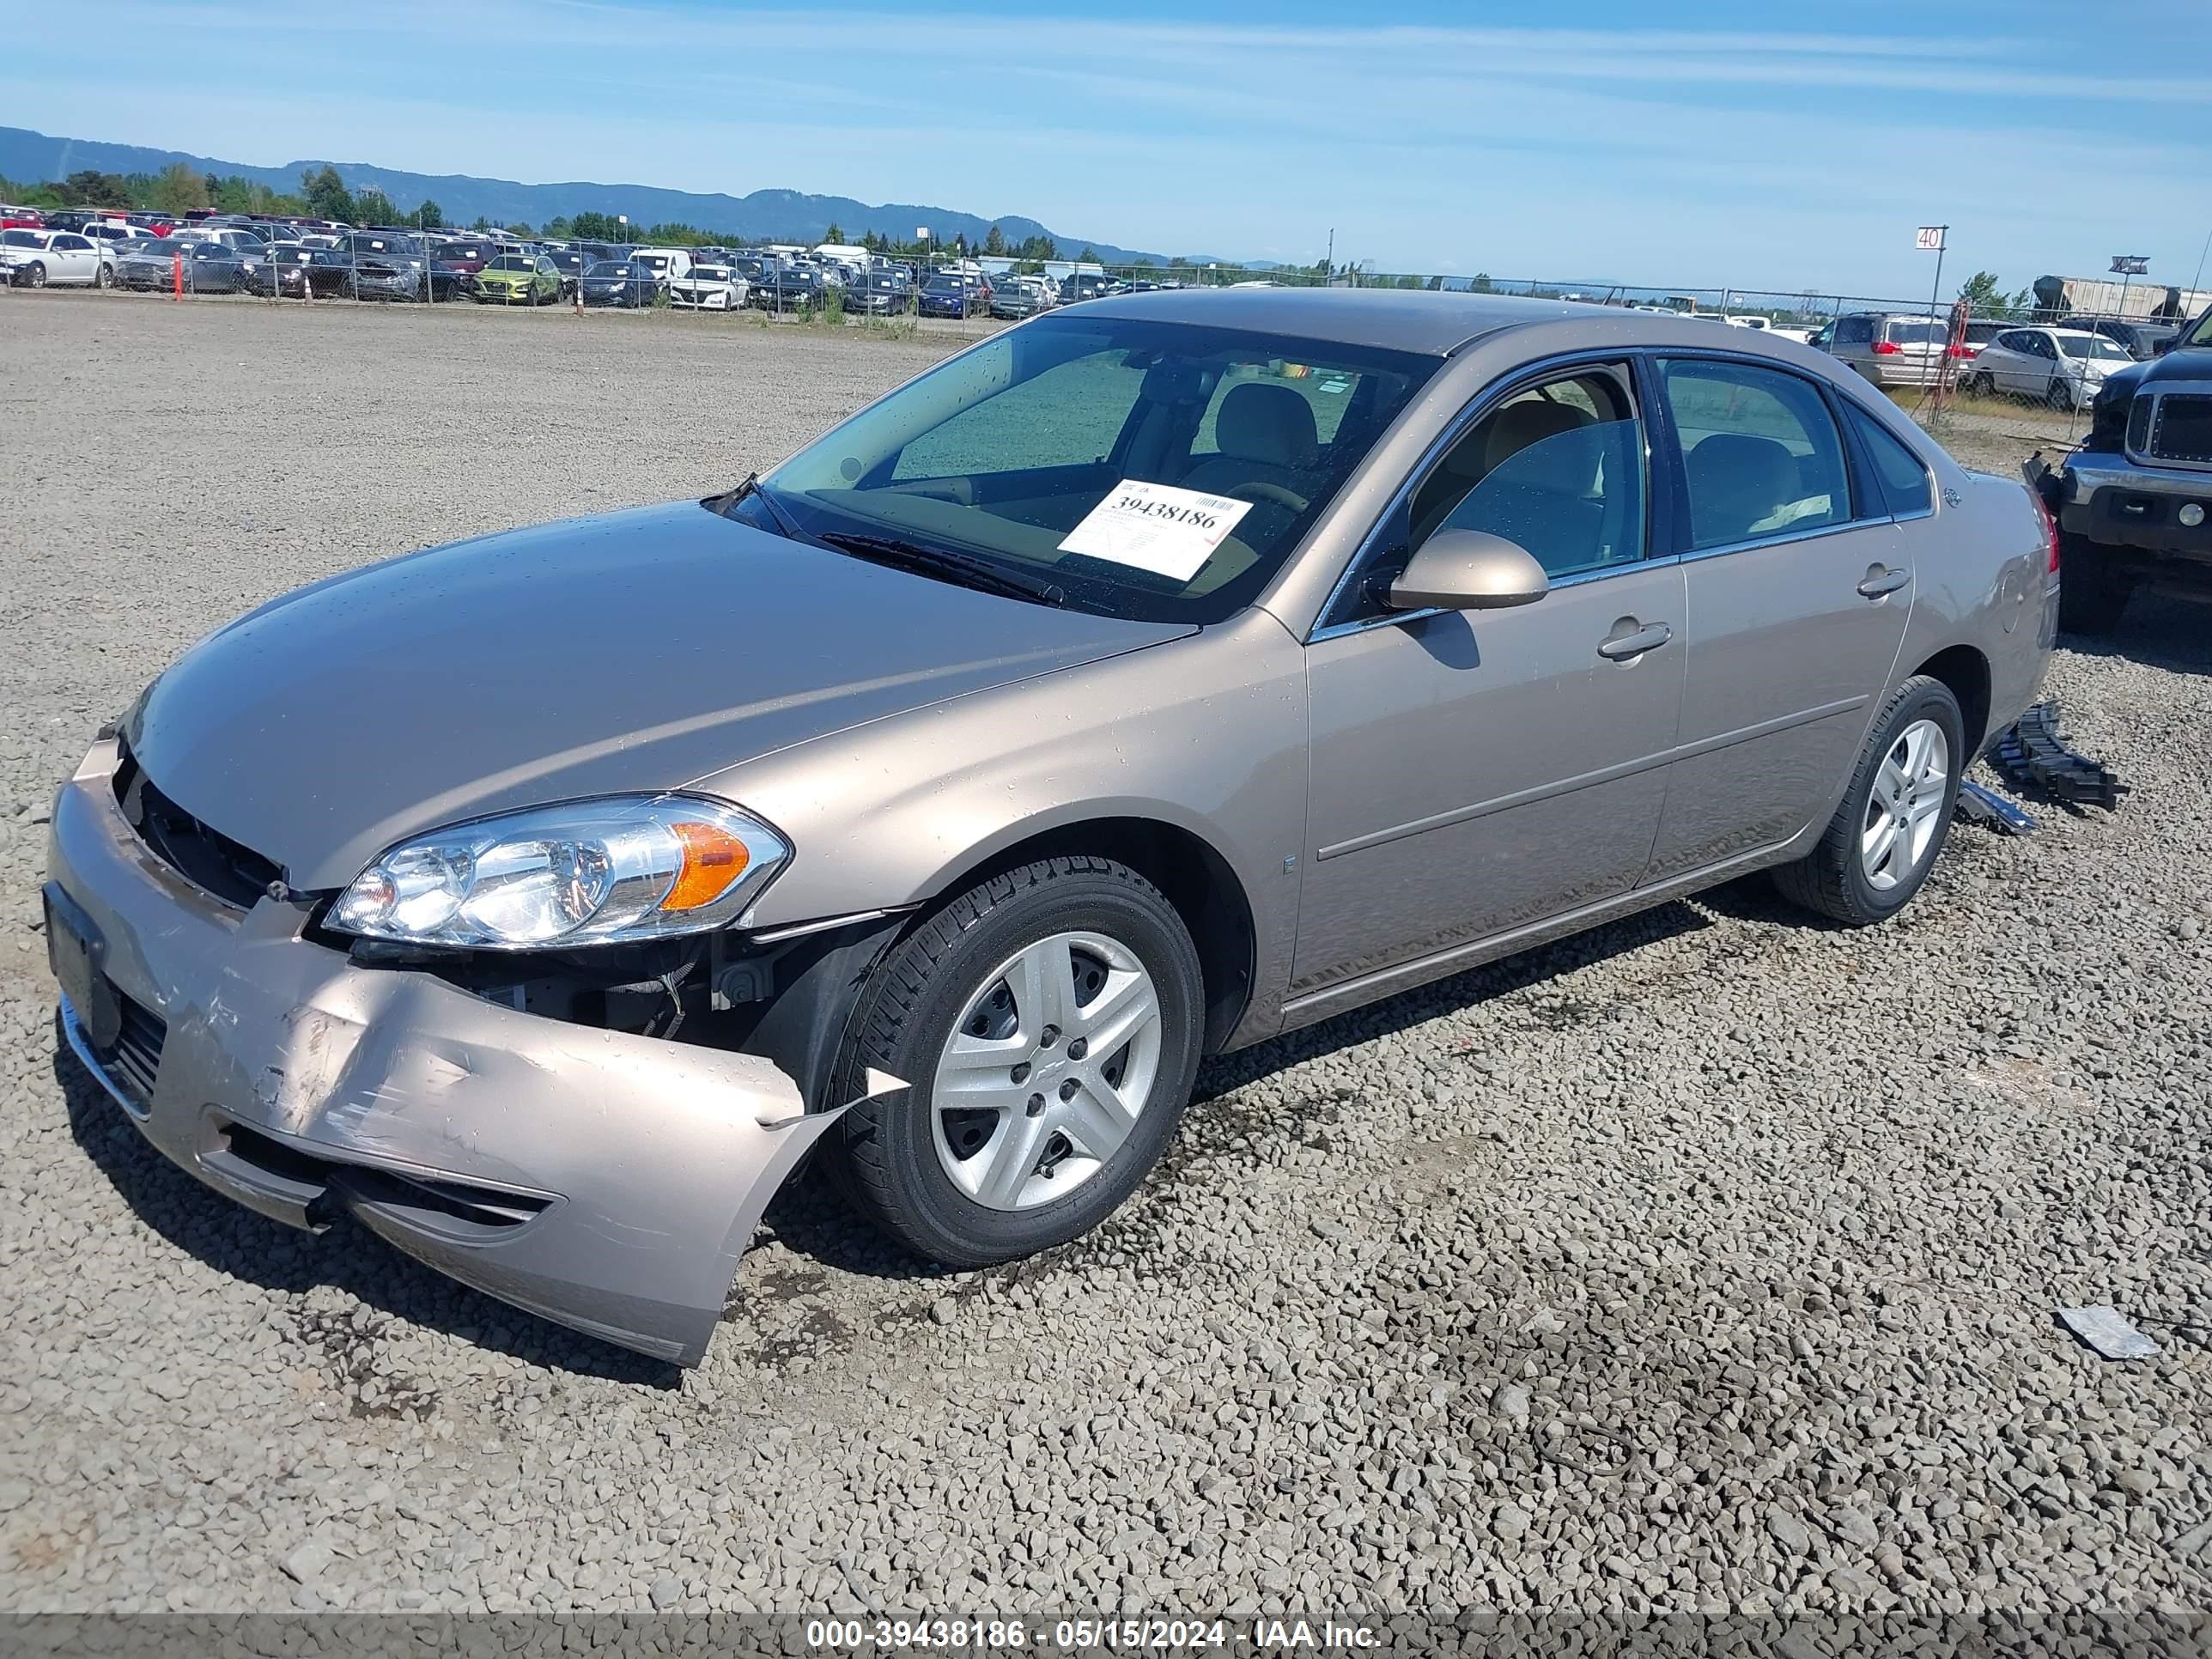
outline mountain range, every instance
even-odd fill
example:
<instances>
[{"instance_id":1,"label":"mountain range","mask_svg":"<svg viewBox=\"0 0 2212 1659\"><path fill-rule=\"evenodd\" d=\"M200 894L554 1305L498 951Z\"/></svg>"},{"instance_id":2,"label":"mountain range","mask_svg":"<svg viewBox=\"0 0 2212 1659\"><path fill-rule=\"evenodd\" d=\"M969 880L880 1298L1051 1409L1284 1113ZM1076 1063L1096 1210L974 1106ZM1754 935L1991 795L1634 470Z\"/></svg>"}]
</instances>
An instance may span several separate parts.
<instances>
[{"instance_id":1,"label":"mountain range","mask_svg":"<svg viewBox=\"0 0 2212 1659\"><path fill-rule=\"evenodd\" d=\"M634 226L681 222L747 240L817 242L832 223L854 240L871 231L902 242L927 226L933 240L949 244L957 234L978 243L994 224L1010 243L1035 235L1052 236L1067 255L1088 245L1107 263L1164 262L1164 256L1053 230L1020 215L993 218L927 204L867 204L851 198L766 187L743 196L684 191L641 185L583 181L533 184L460 174L431 175L386 168L364 162L332 161L349 190L380 190L404 214L428 199L436 202L447 223L465 225L480 217L495 223L543 223L588 210L627 216ZM276 167L262 167L172 150L52 136L25 129L0 126L0 175L22 184L59 180L82 169L115 173L158 173L179 161L202 173L241 176L282 191L298 192L301 173L326 165L320 160L298 160Z\"/></svg>"}]
</instances>

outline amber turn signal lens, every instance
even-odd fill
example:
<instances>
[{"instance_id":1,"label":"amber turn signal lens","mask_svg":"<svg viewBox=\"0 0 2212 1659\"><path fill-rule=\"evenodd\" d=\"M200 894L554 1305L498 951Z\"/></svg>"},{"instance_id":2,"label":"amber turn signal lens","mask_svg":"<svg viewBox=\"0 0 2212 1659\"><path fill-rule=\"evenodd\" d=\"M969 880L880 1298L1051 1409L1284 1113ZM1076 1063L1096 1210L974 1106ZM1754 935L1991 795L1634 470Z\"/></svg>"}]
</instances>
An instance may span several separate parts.
<instances>
[{"instance_id":1,"label":"amber turn signal lens","mask_svg":"<svg viewBox=\"0 0 2212 1659\"><path fill-rule=\"evenodd\" d=\"M714 901L743 874L750 859L747 847L740 839L709 823L681 821L669 827L684 848L684 866L659 907L663 911L683 911L698 908Z\"/></svg>"}]
</instances>

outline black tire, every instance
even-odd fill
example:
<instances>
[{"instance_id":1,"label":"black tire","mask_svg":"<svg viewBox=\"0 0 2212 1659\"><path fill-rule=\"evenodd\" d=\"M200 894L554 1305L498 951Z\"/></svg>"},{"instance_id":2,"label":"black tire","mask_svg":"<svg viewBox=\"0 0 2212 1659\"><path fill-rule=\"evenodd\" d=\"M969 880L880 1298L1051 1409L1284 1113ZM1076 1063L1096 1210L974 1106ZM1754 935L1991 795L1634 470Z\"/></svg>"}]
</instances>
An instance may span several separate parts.
<instances>
[{"instance_id":1,"label":"black tire","mask_svg":"<svg viewBox=\"0 0 2212 1659\"><path fill-rule=\"evenodd\" d=\"M2072 386L2061 377L2054 375L2047 388L2044 401L2048 407L2057 410L2071 411L2076 404Z\"/></svg>"},{"instance_id":2,"label":"black tire","mask_svg":"<svg viewBox=\"0 0 2212 1659\"><path fill-rule=\"evenodd\" d=\"M33 262L22 268L22 280L24 285L33 289L39 289L45 286L47 279L47 273L42 263Z\"/></svg>"},{"instance_id":3,"label":"black tire","mask_svg":"<svg viewBox=\"0 0 2212 1659\"><path fill-rule=\"evenodd\" d=\"M1942 854L1955 805L1959 783L1970 758L1966 754L1960 707L1948 686L1929 676L1913 676L1892 692L1873 723L1848 790L1819 842L1807 856L1771 871L1774 884L1786 899L1849 927L1869 926L1889 920L1911 900ZM1948 776L1931 841L1911 872L1885 890L1872 884L1860 855L1860 836L1869 817L1872 794L1883 763L1908 726L1926 719L1940 727L1948 745Z\"/></svg>"},{"instance_id":4,"label":"black tire","mask_svg":"<svg viewBox=\"0 0 2212 1659\"><path fill-rule=\"evenodd\" d=\"M908 1079L911 1086L848 1111L834 1134L839 1182L864 1216L919 1255L956 1267L977 1267L1029 1255L1085 1234L1120 1206L1158 1160L1188 1103L1200 1058L1204 1000L1199 957L1176 911L1152 884L1127 867L1099 857L1075 856L1043 860L988 879L942 905L891 948L869 980L853 1013L835 1075L837 1101L860 1094L867 1066ZM1162 1042L1153 1091L1119 1151L1066 1196L1023 1210L993 1210L963 1194L941 1167L933 1139L931 1089L943 1046L986 975L1026 945L1077 928L1101 933L1134 953L1151 975L1162 1010Z\"/></svg>"},{"instance_id":5,"label":"black tire","mask_svg":"<svg viewBox=\"0 0 2212 1659\"><path fill-rule=\"evenodd\" d=\"M103 261L98 267L94 287L100 290L106 290L113 285L114 278L112 266Z\"/></svg>"},{"instance_id":6,"label":"black tire","mask_svg":"<svg viewBox=\"0 0 2212 1659\"><path fill-rule=\"evenodd\" d=\"M2073 557L2076 539L2070 537L2061 554L2059 626L2063 631L2086 635L2102 635L2116 629L2137 583L2133 574L2118 573L2089 557Z\"/></svg>"}]
</instances>

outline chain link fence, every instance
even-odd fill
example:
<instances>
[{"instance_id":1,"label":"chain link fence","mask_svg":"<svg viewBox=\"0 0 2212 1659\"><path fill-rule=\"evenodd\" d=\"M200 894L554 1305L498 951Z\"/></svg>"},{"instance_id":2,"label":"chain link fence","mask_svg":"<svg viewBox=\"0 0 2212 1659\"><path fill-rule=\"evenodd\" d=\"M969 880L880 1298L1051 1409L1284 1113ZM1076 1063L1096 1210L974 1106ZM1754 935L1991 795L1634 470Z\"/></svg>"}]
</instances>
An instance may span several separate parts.
<instances>
[{"instance_id":1,"label":"chain link fence","mask_svg":"<svg viewBox=\"0 0 2212 1659\"><path fill-rule=\"evenodd\" d=\"M1795 338L1832 351L1928 423L2041 401L2074 432L2087 398L2080 386L2061 398L2059 377L2039 390L1978 368L1979 354L2008 330L2053 325L2108 331L2133 353L2154 342L2165 319L2141 290L2104 311L2066 309L2079 296L2046 278L2029 302L1973 309L1960 301L1850 294L1833 290L1626 284L1336 268L1012 259L950 249L887 256L854 247L830 253L796 246L662 247L436 229L209 222L159 235L78 241L94 250L97 276L57 266L30 283L18 258L11 288L70 283L174 300L303 306L471 307L553 314L689 313L726 324L860 331L891 337L971 339L1052 308L1106 295L1160 289L1331 287L1504 295L1660 313Z\"/></svg>"}]
</instances>

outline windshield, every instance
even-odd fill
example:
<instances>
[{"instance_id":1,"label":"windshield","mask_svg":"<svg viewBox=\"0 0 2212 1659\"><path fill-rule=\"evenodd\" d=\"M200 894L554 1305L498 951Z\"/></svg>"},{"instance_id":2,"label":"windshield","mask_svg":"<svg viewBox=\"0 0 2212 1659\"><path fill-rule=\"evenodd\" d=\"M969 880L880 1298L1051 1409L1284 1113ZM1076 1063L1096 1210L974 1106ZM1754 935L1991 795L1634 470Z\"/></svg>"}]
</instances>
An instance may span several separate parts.
<instances>
[{"instance_id":1,"label":"windshield","mask_svg":"<svg viewBox=\"0 0 2212 1659\"><path fill-rule=\"evenodd\" d=\"M1441 362L1433 357L1181 324L1047 315L949 361L836 428L775 471L767 487L771 504L809 536L888 538L997 565L1029 580L1056 582L1074 607L1145 621L1218 622L1246 605L1270 580L1384 429Z\"/></svg>"},{"instance_id":2,"label":"windshield","mask_svg":"<svg viewBox=\"0 0 2212 1659\"><path fill-rule=\"evenodd\" d=\"M11 228L0 234L0 246L26 247L41 247L45 246L44 234L21 228Z\"/></svg>"}]
</instances>

